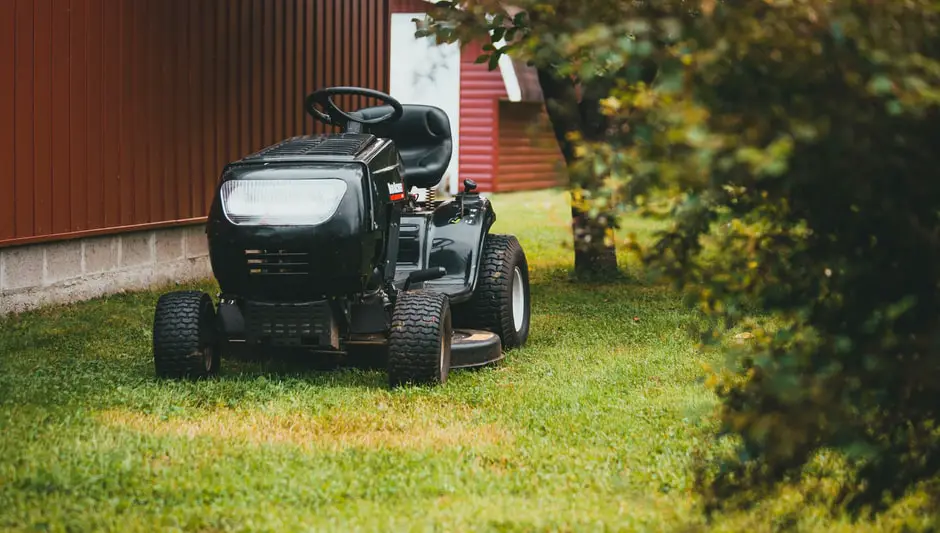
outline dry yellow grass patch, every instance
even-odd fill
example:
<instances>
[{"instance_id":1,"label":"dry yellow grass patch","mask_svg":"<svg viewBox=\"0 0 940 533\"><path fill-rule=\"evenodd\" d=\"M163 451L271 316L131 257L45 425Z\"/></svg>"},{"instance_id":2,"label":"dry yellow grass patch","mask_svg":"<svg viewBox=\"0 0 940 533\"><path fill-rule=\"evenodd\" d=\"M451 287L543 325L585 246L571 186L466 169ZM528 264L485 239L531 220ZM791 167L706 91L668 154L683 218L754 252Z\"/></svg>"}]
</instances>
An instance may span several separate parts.
<instances>
[{"instance_id":1,"label":"dry yellow grass patch","mask_svg":"<svg viewBox=\"0 0 940 533\"><path fill-rule=\"evenodd\" d=\"M335 451L354 447L374 449L432 449L439 450L443 447L484 447L492 445L503 445L512 439L510 433L498 424L475 422L472 409L452 406L422 404L394 407L379 403L374 409L350 412L339 409L325 415L316 416L301 412L271 413L255 410L209 410L190 415L165 418L158 415L116 409L100 412L97 419L106 425L159 435L171 435L192 438L204 437L234 441L257 445L282 444Z\"/></svg>"}]
</instances>

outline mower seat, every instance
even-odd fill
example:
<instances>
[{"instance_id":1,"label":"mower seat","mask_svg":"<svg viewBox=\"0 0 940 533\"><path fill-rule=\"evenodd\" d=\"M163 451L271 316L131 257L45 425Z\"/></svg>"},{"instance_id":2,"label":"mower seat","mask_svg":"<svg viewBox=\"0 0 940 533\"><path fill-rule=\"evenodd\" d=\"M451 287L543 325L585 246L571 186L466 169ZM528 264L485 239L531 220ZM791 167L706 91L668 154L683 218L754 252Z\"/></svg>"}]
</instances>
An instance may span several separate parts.
<instances>
[{"instance_id":1,"label":"mower seat","mask_svg":"<svg viewBox=\"0 0 940 533\"><path fill-rule=\"evenodd\" d=\"M363 125L363 130L379 137L391 139L395 144L401 156L405 171L404 179L406 187L432 188L438 185L447 170L452 155L453 145L451 128L448 116L442 109L433 106L404 104L402 117L394 123L373 125ZM393 109L389 106L377 106L362 109L353 114L368 120L389 114Z\"/></svg>"}]
</instances>

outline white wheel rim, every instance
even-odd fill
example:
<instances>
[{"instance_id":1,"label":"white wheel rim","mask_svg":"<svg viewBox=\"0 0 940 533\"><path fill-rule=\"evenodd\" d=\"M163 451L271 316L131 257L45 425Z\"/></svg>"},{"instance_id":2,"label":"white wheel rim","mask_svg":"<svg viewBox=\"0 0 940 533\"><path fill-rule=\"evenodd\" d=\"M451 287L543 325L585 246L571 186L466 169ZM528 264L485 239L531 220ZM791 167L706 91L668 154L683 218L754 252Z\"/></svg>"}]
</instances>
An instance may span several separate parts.
<instances>
[{"instance_id":1,"label":"white wheel rim","mask_svg":"<svg viewBox=\"0 0 940 533\"><path fill-rule=\"evenodd\" d=\"M440 348L439 360L440 368L440 375L443 376L444 374L445 360L444 362L445 356L444 358L445 352L445 340L444 335L441 335Z\"/></svg>"},{"instance_id":2,"label":"white wheel rim","mask_svg":"<svg viewBox=\"0 0 940 533\"><path fill-rule=\"evenodd\" d=\"M521 331L523 327L525 308L525 294L523 284L523 277L520 269L517 266L514 271L512 290L512 309L515 332Z\"/></svg>"}]
</instances>

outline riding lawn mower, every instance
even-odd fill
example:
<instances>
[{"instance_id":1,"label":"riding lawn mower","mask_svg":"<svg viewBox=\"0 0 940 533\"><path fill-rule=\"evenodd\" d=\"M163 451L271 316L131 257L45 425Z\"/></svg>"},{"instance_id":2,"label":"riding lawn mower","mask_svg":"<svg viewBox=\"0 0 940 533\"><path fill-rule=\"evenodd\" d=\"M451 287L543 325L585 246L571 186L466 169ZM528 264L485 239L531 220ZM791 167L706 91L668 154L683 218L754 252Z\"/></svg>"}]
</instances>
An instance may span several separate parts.
<instances>
[{"instance_id":1,"label":"riding lawn mower","mask_svg":"<svg viewBox=\"0 0 940 533\"><path fill-rule=\"evenodd\" d=\"M387 94L364 88L336 87L318 90L305 98L305 110L317 120L340 129L338 133L291 137L227 165L222 172L206 224L211 267L221 290L216 300L202 291L179 291L161 295L156 306L153 333L153 355L156 373L161 378L204 378L220 372L221 355L233 346L268 352L284 348L314 354L346 355L362 347L380 347L385 356L390 386L442 384L452 369L479 367L500 362L506 351L526 344L530 325L529 273L525 254L516 237L489 233L497 215L470 179L452 199L437 200L433 192L449 165L453 149L449 118L439 107L403 104ZM350 112L340 109L332 98L341 95L375 98L383 104ZM419 202L415 189L427 189L426 199Z\"/></svg>"}]
</instances>

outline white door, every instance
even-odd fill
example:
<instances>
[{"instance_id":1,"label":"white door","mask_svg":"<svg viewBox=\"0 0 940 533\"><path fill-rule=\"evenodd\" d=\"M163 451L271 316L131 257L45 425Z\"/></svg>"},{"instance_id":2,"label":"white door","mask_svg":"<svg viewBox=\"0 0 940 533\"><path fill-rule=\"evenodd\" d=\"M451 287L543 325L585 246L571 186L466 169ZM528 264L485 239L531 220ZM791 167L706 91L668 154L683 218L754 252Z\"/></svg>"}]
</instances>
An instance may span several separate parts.
<instances>
[{"instance_id":1,"label":"white door","mask_svg":"<svg viewBox=\"0 0 940 533\"><path fill-rule=\"evenodd\" d=\"M432 37L416 39L414 18L424 18L422 13L394 13L391 18L391 41L390 94L404 104L419 104L436 106L445 111L449 118L453 136L453 153L448 170L439 188L454 194L458 191L460 90L460 53L459 44L437 46Z\"/></svg>"}]
</instances>

